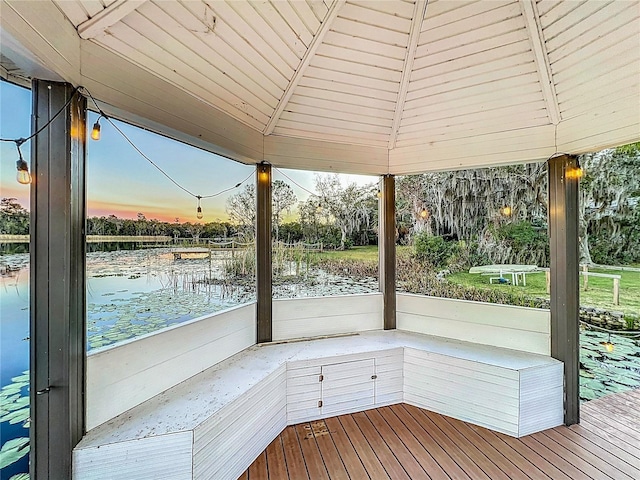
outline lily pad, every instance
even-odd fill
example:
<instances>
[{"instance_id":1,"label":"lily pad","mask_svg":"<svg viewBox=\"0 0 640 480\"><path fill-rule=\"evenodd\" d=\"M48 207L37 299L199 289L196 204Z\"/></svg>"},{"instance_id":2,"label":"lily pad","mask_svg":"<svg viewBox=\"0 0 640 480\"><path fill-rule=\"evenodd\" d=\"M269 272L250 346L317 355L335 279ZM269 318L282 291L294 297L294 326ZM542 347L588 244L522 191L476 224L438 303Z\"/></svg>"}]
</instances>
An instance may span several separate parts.
<instances>
[{"instance_id":1,"label":"lily pad","mask_svg":"<svg viewBox=\"0 0 640 480\"><path fill-rule=\"evenodd\" d=\"M28 473L20 473L18 474L13 476L8 479L10 480L30 480L30 477Z\"/></svg>"},{"instance_id":2,"label":"lily pad","mask_svg":"<svg viewBox=\"0 0 640 480\"><path fill-rule=\"evenodd\" d=\"M0 469L4 468L9 465L16 462L25 456L26 456L29 451L29 438L25 437L19 437L6 441L0 450Z\"/></svg>"}]
</instances>

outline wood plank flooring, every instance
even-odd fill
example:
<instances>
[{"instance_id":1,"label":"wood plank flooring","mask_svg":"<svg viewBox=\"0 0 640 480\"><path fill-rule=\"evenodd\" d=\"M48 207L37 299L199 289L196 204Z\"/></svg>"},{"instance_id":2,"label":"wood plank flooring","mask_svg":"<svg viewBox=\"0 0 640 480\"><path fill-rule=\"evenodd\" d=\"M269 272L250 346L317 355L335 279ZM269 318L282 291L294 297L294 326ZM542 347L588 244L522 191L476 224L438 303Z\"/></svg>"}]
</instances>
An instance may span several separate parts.
<instances>
[{"instance_id":1,"label":"wood plank flooring","mask_svg":"<svg viewBox=\"0 0 640 480\"><path fill-rule=\"evenodd\" d=\"M559 427L518 439L408 405L400 404L288 427L277 437L240 478L247 480L359 479L435 479L495 480L524 479L593 480L608 479L633 480L640 479L640 389L629 392L616 394L582 404L580 425Z\"/></svg>"}]
</instances>

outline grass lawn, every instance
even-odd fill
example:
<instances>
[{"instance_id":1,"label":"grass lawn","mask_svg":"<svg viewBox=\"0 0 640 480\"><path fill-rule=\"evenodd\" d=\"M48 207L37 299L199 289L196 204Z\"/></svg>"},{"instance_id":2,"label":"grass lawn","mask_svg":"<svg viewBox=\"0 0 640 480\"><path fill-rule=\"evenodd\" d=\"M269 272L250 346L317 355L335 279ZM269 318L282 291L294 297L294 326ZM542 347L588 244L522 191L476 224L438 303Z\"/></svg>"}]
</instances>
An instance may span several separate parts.
<instances>
[{"instance_id":1,"label":"grass lawn","mask_svg":"<svg viewBox=\"0 0 640 480\"><path fill-rule=\"evenodd\" d=\"M369 261L378 261L378 245L370 245L368 246L356 246L344 251L340 250L326 250L315 254L316 258L321 259L341 260L343 259Z\"/></svg>"},{"instance_id":2,"label":"grass lawn","mask_svg":"<svg viewBox=\"0 0 640 480\"><path fill-rule=\"evenodd\" d=\"M620 286L620 305L613 305L613 280L607 278L589 277L587 291L583 287L583 279L581 275L580 301L581 305L619 311L626 313L640 314L640 272L634 272L618 270L589 269L593 272L621 275ZM453 283L482 288L506 289L516 292L521 292L527 295L542 298L550 298L546 291L546 281L544 272L527 274L526 278L527 286L502 285L498 284L489 284L490 275L484 275L464 273L456 273L448 276L448 280ZM510 274L505 277L510 278Z\"/></svg>"},{"instance_id":3,"label":"grass lawn","mask_svg":"<svg viewBox=\"0 0 640 480\"><path fill-rule=\"evenodd\" d=\"M580 277L581 284L580 293L581 305L624 312L626 314L640 314L640 272L593 268L592 272L622 275L620 286L620 305L613 305L613 280L608 278L589 277L587 291L583 287L583 276ZM489 279L492 275L469 274L464 272L451 274L447 278L452 283L481 288L508 290L525 294L532 297L550 298L546 291L546 281L544 272L526 274L527 287L510 285L490 284ZM378 245L369 246L358 246L344 251L334 250L328 250L314 255L315 259L348 260L378 262ZM397 252L412 251L412 246L397 246ZM510 274L505 276L510 279Z\"/></svg>"},{"instance_id":4,"label":"grass lawn","mask_svg":"<svg viewBox=\"0 0 640 480\"><path fill-rule=\"evenodd\" d=\"M370 245L368 246L356 246L344 251L338 250L327 250L316 254L318 259L322 259L343 260L341 259L355 260L372 261L377 262L379 253L377 245ZM413 251L412 247L408 246L397 246L396 249L397 253L399 254L405 251Z\"/></svg>"}]
</instances>

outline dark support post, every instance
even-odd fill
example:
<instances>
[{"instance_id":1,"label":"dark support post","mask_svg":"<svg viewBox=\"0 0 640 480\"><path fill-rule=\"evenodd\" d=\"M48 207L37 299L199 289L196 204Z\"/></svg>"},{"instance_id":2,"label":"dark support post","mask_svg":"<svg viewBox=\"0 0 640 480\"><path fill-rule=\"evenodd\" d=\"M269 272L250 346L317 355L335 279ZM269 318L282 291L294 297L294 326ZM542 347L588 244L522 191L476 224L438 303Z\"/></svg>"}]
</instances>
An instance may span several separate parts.
<instances>
[{"instance_id":1,"label":"dark support post","mask_svg":"<svg viewBox=\"0 0 640 480\"><path fill-rule=\"evenodd\" d=\"M257 295L257 343L272 342L272 239L271 235L272 227L272 206L271 165L261 162L257 167L257 216L256 239Z\"/></svg>"},{"instance_id":2,"label":"dark support post","mask_svg":"<svg viewBox=\"0 0 640 480\"><path fill-rule=\"evenodd\" d=\"M31 164L32 168L30 246L31 267L30 288L31 431L31 477L39 480L71 478L72 452L84 433L85 351L85 246L84 232L85 212L85 127L86 101L68 84L34 80L32 84L33 102L32 130L36 131L45 125L73 97L70 102L53 122L31 141Z\"/></svg>"},{"instance_id":3,"label":"dark support post","mask_svg":"<svg viewBox=\"0 0 640 480\"><path fill-rule=\"evenodd\" d=\"M382 177L381 196L379 218L380 230L379 241L380 289L383 294L383 307L384 329L396 329L396 256L395 233L395 177L392 175L386 175Z\"/></svg>"},{"instance_id":4,"label":"dark support post","mask_svg":"<svg viewBox=\"0 0 640 480\"><path fill-rule=\"evenodd\" d=\"M575 156L562 155L548 160L550 256L551 342L551 353L552 357L564 362L564 420L566 425L579 424L579 293L578 210L578 162Z\"/></svg>"}]
</instances>

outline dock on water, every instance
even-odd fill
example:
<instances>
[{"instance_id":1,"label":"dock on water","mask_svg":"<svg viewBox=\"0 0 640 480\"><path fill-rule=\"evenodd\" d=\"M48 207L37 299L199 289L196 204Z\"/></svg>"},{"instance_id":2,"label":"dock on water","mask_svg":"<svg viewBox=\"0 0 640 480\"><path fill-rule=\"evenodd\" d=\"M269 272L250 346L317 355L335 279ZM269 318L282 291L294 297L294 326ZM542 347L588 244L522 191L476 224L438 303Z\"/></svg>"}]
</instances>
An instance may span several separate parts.
<instances>
[{"instance_id":1,"label":"dock on water","mask_svg":"<svg viewBox=\"0 0 640 480\"><path fill-rule=\"evenodd\" d=\"M192 247L188 248L175 248L171 250L172 255L173 253L174 260L179 260L183 258L183 255L188 255L189 257L193 255L204 255L204 258L211 258L211 251L209 248L197 247Z\"/></svg>"}]
</instances>

